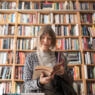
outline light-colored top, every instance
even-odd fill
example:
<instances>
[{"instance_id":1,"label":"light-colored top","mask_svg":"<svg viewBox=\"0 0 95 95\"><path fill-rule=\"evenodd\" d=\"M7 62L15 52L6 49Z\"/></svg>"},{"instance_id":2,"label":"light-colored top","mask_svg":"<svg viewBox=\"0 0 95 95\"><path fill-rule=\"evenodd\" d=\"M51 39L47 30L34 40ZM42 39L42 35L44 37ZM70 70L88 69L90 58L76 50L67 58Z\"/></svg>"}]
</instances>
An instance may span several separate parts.
<instances>
[{"instance_id":1,"label":"light-colored top","mask_svg":"<svg viewBox=\"0 0 95 95\"><path fill-rule=\"evenodd\" d=\"M43 66L45 66L52 67L53 69L53 67L56 63L56 60L55 53L50 51L48 52L41 51L37 51L38 58L39 60L39 64ZM55 91L54 87L53 87L51 82L49 83L45 85L44 84L44 88L45 90L44 89L45 95L55 95Z\"/></svg>"},{"instance_id":2,"label":"light-colored top","mask_svg":"<svg viewBox=\"0 0 95 95\"><path fill-rule=\"evenodd\" d=\"M37 51L38 58L39 60L39 64L43 66L47 66L52 67L56 64L56 60L55 53L50 51L48 52L41 51Z\"/></svg>"}]
</instances>

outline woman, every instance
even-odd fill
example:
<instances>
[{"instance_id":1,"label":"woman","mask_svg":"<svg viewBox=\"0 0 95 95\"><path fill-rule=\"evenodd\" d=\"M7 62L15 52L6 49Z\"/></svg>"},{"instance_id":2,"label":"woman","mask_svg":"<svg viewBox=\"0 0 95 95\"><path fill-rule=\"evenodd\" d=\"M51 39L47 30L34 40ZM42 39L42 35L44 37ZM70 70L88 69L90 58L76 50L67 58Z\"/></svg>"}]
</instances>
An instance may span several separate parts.
<instances>
[{"instance_id":1,"label":"woman","mask_svg":"<svg viewBox=\"0 0 95 95\"><path fill-rule=\"evenodd\" d=\"M45 26L41 28L39 32L38 43L37 51L35 52L33 52L27 56L26 61L24 67L24 75L25 91L26 93L39 92L44 92L45 94L46 95L74 95L76 95L71 93L72 91L68 94L65 94L63 91L64 87L63 86L64 83L68 84L72 89L72 82L69 77L67 73L67 63L66 59L63 54L58 55L57 53L51 51L51 49L55 47L56 43L56 37L55 33L51 27L51 26L47 25L49 26ZM62 64L56 73L52 76L45 76L43 72L41 74L39 78L35 79L32 78L34 70L34 68L38 65L49 66L53 68L56 64L57 63L61 61L64 61L64 67ZM67 89L66 92L68 92ZM60 90L61 88L61 92Z\"/></svg>"}]
</instances>

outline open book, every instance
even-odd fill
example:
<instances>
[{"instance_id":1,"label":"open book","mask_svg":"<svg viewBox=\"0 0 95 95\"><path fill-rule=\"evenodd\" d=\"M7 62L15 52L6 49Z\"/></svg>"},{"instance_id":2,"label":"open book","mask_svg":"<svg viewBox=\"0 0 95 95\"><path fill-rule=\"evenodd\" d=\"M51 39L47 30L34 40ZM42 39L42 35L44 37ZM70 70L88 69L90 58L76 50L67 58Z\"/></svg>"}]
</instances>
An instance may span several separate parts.
<instances>
[{"instance_id":1,"label":"open book","mask_svg":"<svg viewBox=\"0 0 95 95\"><path fill-rule=\"evenodd\" d=\"M36 79L41 76L39 75L42 73L44 73L45 76L53 76L51 75L56 74L56 73L59 69L61 65L62 67L63 63L58 63L60 64L56 64L53 68L46 66L36 66L34 70L32 79Z\"/></svg>"}]
</instances>

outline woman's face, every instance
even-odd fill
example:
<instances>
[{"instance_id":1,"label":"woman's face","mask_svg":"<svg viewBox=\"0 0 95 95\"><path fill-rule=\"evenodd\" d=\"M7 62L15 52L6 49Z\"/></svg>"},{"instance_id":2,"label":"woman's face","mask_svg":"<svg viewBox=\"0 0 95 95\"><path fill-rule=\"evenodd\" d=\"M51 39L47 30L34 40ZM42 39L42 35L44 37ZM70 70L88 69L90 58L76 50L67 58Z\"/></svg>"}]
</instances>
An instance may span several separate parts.
<instances>
[{"instance_id":1,"label":"woman's face","mask_svg":"<svg viewBox=\"0 0 95 95\"><path fill-rule=\"evenodd\" d=\"M51 42L52 42L51 36L48 35L50 34L46 34L42 36L40 40L41 44L41 50L46 51L48 51L51 46Z\"/></svg>"}]
</instances>

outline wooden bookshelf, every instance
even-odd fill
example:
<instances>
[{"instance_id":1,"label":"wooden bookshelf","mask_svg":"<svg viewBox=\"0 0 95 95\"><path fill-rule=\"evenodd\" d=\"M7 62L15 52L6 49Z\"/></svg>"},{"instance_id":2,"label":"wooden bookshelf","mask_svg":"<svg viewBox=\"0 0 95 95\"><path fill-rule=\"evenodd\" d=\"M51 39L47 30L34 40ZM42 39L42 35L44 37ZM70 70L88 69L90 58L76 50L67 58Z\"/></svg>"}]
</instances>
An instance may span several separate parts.
<instances>
[{"instance_id":1,"label":"wooden bookshelf","mask_svg":"<svg viewBox=\"0 0 95 95\"><path fill-rule=\"evenodd\" d=\"M77 92L77 88L78 86L80 90L78 95L94 95L95 93L95 32L95 0L0 0L0 85L8 85L4 87L2 88L5 89L9 89L6 87L10 86L8 87L12 90L3 90L7 93L19 93L24 92L23 87L23 69L25 58L29 52L33 52L36 50L32 50L36 45L35 43L37 38L37 34L41 26L47 25L51 25L54 30L56 34L56 40L57 40L55 49L52 51L63 52L67 55L67 60L68 58L69 62L68 66L70 67L71 73L73 72L75 80L74 85ZM71 59L70 55L71 56L77 56L77 58L75 58ZM49 2L49 6L45 5ZM0 93L2 92L1 90Z\"/></svg>"}]
</instances>

